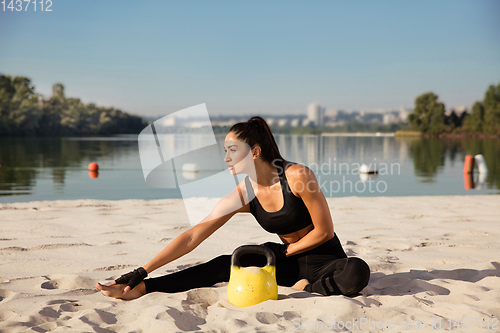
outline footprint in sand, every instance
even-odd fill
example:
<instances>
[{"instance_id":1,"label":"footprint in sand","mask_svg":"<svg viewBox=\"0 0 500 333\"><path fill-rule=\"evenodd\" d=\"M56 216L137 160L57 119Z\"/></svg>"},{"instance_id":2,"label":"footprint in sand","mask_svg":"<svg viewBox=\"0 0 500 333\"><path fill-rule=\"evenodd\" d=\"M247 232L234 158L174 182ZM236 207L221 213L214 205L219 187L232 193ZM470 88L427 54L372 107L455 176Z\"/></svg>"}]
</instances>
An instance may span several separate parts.
<instances>
[{"instance_id":1,"label":"footprint in sand","mask_svg":"<svg viewBox=\"0 0 500 333\"><path fill-rule=\"evenodd\" d=\"M15 314L16 313L10 310L6 310L4 311L0 311L0 322L3 322L9 320L9 318L12 318Z\"/></svg>"},{"instance_id":2,"label":"footprint in sand","mask_svg":"<svg viewBox=\"0 0 500 333\"><path fill-rule=\"evenodd\" d=\"M60 317L61 315L61 313L57 311L50 307L46 307L44 308L38 312L41 316L56 319Z\"/></svg>"},{"instance_id":3,"label":"footprint in sand","mask_svg":"<svg viewBox=\"0 0 500 333\"><path fill-rule=\"evenodd\" d=\"M351 256L356 256L359 254L357 253L351 249L345 249L345 251L346 255L350 257Z\"/></svg>"},{"instance_id":4,"label":"footprint in sand","mask_svg":"<svg viewBox=\"0 0 500 333\"><path fill-rule=\"evenodd\" d=\"M404 283L388 287L378 292L381 295L407 295L416 294L421 292L425 292L429 295L450 295L450 290L440 286L429 283L425 281L419 280L411 280L406 283Z\"/></svg>"},{"instance_id":5,"label":"footprint in sand","mask_svg":"<svg viewBox=\"0 0 500 333\"><path fill-rule=\"evenodd\" d=\"M53 289L64 289L68 290L79 289L94 289L95 281L92 279L78 276L74 275L66 275L60 274L56 275L44 276L48 281L41 284L41 288L50 290Z\"/></svg>"},{"instance_id":6,"label":"footprint in sand","mask_svg":"<svg viewBox=\"0 0 500 333\"><path fill-rule=\"evenodd\" d=\"M115 314L105 311L98 309L92 309L92 312L86 314L78 318L83 322L94 327L100 328L104 324L112 325L117 323L117 320ZM102 332L106 332L109 330L105 330ZM95 330L99 333L101 331ZM115 331L110 331L113 332Z\"/></svg>"},{"instance_id":7,"label":"footprint in sand","mask_svg":"<svg viewBox=\"0 0 500 333\"><path fill-rule=\"evenodd\" d=\"M181 303L188 305L196 304L206 308L216 303L220 299L218 292L212 289L197 289L188 291L186 300Z\"/></svg>"},{"instance_id":8,"label":"footprint in sand","mask_svg":"<svg viewBox=\"0 0 500 333\"><path fill-rule=\"evenodd\" d=\"M81 304L77 302L79 301L66 299L61 299L59 300L54 300L47 302L47 305L59 305L58 310L58 312L77 312L83 309L82 308Z\"/></svg>"},{"instance_id":9,"label":"footprint in sand","mask_svg":"<svg viewBox=\"0 0 500 333\"><path fill-rule=\"evenodd\" d=\"M203 261L198 261L198 262L190 264L180 265L178 265L174 271L178 271L183 270L187 268L189 268L203 263Z\"/></svg>"},{"instance_id":10,"label":"footprint in sand","mask_svg":"<svg viewBox=\"0 0 500 333\"><path fill-rule=\"evenodd\" d=\"M279 319L274 313L264 312L260 312L255 314L256 320L263 324L275 324Z\"/></svg>"},{"instance_id":11,"label":"footprint in sand","mask_svg":"<svg viewBox=\"0 0 500 333\"><path fill-rule=\"evenodd\" d=\"M286 311L284 312L283 313L283 317L288 321L290 321L294 319L295 318L300 318L301 314L301 313L293 311Z\"/></svg>"},{"instance_id":12,"label":"footprint in sand","mask_svg":"<svg viewBox=\"0 0 500 333\"><path fill-rule=\"evenodd\" d=\"M445 245L445 243L441 242L423 242L415 246L418 247L423 247L436 246Z\"/></svg>"},{"instance_id":13,"label":"footprint in sand","mask_svg":"<svg viewBox=\"0 0 500 333\"><path fill-rule=\"evenodd\" d=\"M249 324L245 321L238 319L233 318L228 321L225 327L230 332L237 332L242 331L243 328Z\"/></svg>"},{"instance_id":14,"label":"footprint in sand","mask_svg":"<svg viewBox=\"0 0 500 333\"><path fill-rule=\"evenodd\" d=\"M165 312L159 313L155 318L159 320L165 319L169 320L173 317L175 325L181 330L184 331L199 331L201 328L198 326L206 324L206 320L189 312L184 311L180 311L172 307L168 307L170 308Z\"/></svg>"},{"instance_id":15,"label":"footprint in sand","mask_svg":"<svg viewBox=\"0 0 500 333\"><path fill-rule=\"evenodd\" d=\"M16 293L12 291L3 289L0 289L0 303L9 301L9 300L13 298Z\"/></svg>"},{"instance_id":16,"label":"footprint in sand","mask_svg":"<svg viewBox=\"0 0 500 333\"><path fill-rule=\"evenodd\" d=\"M219 301L220 297L219 293L212 289L204 288L188 291L186 299L181 302L183 311L177 309L172 307L168 307L168 310L158 313L156 317L157 320L169 320L174 319L174 323L180 331L185 331L200 330L199 324L200 326L206 324L207 308ZM241 323L232 323L237 327L241 328L247 324L245 321Z\"/></svg>"},{"instance_id":17,"label":"footprint in sand","mask_svg":"<svg viewBox=\"0 0 500 333\"><path fill-rule=\"evenodd\" d=\"M110 266L107 266L94 269L94 271L109 271L120 270L129 268L134 267L136 267L136 265L114 265Z\"/></svg>"},{"instance_id":18,"label":"footprint in sand","mask_svg":"<svg viewBox=\"0 0 500 333\"><path fill-rule=\"evenodd\" d=\"M31 331L40 332L45 332L53 330L58 326L56 323L57 320L66 320L71 318L65 317L61 318L61 314L52 308L50 307L45 307L39 311L37 315L30 315L27 321L20 321L19 323L23 326L31 328L30 332Z\"/></svg>"}]
</instances>

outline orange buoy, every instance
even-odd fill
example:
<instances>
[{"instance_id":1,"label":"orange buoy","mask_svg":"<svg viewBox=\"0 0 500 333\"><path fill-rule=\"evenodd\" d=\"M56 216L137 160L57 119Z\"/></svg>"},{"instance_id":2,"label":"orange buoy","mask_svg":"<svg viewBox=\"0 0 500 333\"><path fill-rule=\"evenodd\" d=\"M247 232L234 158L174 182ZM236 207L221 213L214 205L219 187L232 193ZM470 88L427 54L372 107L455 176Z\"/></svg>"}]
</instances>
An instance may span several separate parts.
<instances>
[{"instance_id":1,"label":"orange buoy","mask_svg":"<svg viewBox=\"0 0 500 333\"><path fill-rule=\"evenodd\" d=\"M465 157L464 168L464 174L473 173L474 169L474 156L472 155L466 155Z\"/></svg>"},{"instance_id":2,"label":"orange buoy","mask_svg":"<svg viewBox=\"0 0 500 333\"><path fill-rule=\"evenodd\" d=\"M471 173L464 173L464 181L465 189L467 190L474 189L475 187L474 179L473 178L473 174Z\"/></svg>"},{"instance_id":3,"label":"orange buoy","mask_svg":"<svg viewBox=\"0 0 500 333\"><path fill-rule=\"evenodd\" d=\"M97 163L93 162L88 165L88 169L91 171L98 171L99 167Z\"/></svg>"},{"instance_id":4,"label":"orange buoy","mask_svg":"<svg viewBox=\"0 0 500 333\"><path fill-rule=\"evenodd\" d=\"M97 178L98 176L98 172L96 171L89 171L89 177L92 178Z\"/></svg>"}]
</instances>

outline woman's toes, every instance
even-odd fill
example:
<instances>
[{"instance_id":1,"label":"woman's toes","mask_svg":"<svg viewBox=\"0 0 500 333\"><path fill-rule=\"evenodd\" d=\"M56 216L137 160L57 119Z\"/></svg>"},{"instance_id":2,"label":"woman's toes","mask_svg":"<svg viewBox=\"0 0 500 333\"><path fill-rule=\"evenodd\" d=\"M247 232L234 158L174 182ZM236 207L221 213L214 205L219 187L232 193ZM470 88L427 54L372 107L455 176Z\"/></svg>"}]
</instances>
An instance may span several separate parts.
<instances>
[{"instance_id":1,"label":"woman's toes","mask_svg":"<svg viewBox=\"0 0 500 333\"><path fill-rule=\"evenodd\" d=\"M110 297L118 298L123 295L122 294L123 290L123 286L120 287L116 285L114 286L109 286L98 284L97 286L96 284L96 289L102 293L104 295Z\"/></svg>"},{"instance_id":2,"label":"woman's toes","mask_svg":"<svg viewBox=\"0 0 500 333\"><path fill-rule=\"evenodd\" d=\"M96 289L106 296L124 300L132 300L140 297L146 294L146 291L144 282L142 282L132 290L127 285L123 284L119 284L103 285L98 283L96 286ZM124 294L124 290L128 291Z\"/></svg>"}]
</instances>

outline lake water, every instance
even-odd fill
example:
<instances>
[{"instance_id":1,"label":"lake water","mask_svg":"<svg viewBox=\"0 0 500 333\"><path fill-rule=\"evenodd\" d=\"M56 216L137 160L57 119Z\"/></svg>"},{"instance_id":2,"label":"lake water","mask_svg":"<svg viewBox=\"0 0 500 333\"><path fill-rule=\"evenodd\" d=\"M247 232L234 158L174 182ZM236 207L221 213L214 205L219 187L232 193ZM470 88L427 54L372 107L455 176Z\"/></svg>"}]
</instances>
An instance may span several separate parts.
<instances>
[{"instance_id":1,"label":"lake water","mask_svg":"<svg viewBox=\"0 0 500 333\"><path fill-rule=\"evenodd\" d=\"M314 172L326 197L362 196L458 195L471 194L500 194L500 140L490 139L438 139L379 137L296 135L277 135L276 140L285 159L308 165ZM156 188L146 185L140 159L137 135L84 138L0 138L0 202L79 199L84 198L117 200L122 199L147 199L182 198L180 188ZM474 174L471 180L463 177L464 156L468 154L483 154L490 172L486 175ZM360 163L371 164L379 170L378 176L368 178L358 173ZM200 188L201 196L220 197L220 192L215 188ZM91 162L97 162L100 167L98 175L88 174L87 165ZM184 135L181 139L186 142L199 141L200 137ZM201 164L200 179L204 177L204 170ZM471 183L475 183L475 189L465 189L472 187ZM223 136L217 136L217 140L223 140Z\"/></svg>"}]
</instances>

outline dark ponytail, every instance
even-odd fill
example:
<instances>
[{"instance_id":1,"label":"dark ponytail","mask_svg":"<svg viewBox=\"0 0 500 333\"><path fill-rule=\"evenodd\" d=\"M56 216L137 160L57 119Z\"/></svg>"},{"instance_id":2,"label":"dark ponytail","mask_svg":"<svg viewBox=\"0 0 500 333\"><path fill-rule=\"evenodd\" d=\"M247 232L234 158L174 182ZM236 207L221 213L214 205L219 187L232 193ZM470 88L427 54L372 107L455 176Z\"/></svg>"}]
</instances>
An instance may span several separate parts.
<instances>
[{"instance_id":1,"label":"dark ponytail","mask_svg":"<svg viewBox=\"0 0 500 333\"><path fill-rule=\"evenodd\" d=\"M258 116L250 118L247 122L241 122L234 125L230 128L229 132L234 132L238 138L246 143L251 147L257 145L261 147L261 153L263 160L273 165L273 161L278 160L284 160L280 153L278 146L270 129L264 119Z\"/></svg>"}]
</instances>

